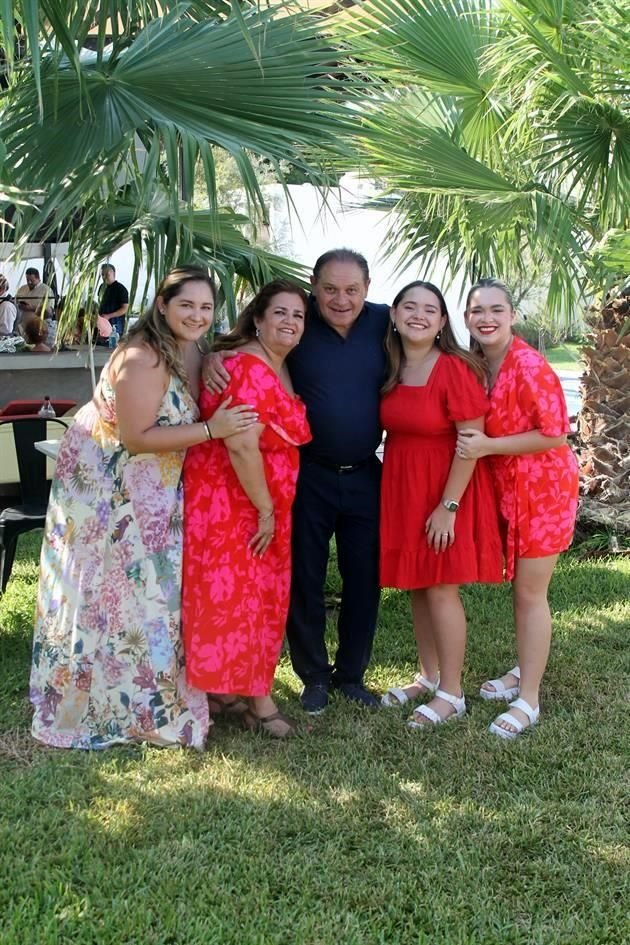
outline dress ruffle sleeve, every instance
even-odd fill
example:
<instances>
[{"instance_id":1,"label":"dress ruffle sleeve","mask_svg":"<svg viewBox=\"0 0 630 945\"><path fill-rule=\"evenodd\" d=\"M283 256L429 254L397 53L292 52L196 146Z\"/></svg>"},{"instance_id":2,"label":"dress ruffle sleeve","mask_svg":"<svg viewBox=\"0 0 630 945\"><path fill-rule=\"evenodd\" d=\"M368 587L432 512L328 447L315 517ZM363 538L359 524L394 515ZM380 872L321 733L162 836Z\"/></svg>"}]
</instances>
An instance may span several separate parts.
<instances>
[{"instance_id":1,"label":"dress ruffle sleeve","mask_svg":"<svg viewBox=\"0 0 630 945\"><path fill-rule=\"evenodd\" d=\"M449 419L454 422L460 422L485 416L489 408L489 402L486 392L470 367L456 355L450 355L446 358L449 372L446 396L447 401L446 408Z\"/></svg>"},{"instance_id":2,"label":"dress ruffle sleeve","mask_svg":"<svg viewBox=\"0 0 630 945\"><path fill-rule=\"evenodd\" d=\"M206 416L211 403L213 412L228 396L233 397L230 406L243 405L250 405L258 412L259 422L289 444L298 446L310 441L311 437L304 406L299 398L291 396L283 387L274 371L258 357L245 353L240 353L226 362L226 367L231 376L226 390L218 397L208 394L204 391L200 400L202 407L202 415Z\"/></svg>"},{"instance_id":3,"label":"dress ruffle sleeve","mask_svg":"<svg viewBox=\"0 0 630 945\"><path fill-rule=\"evenodd\" d=\"M548 363L538 352L526 345L519 346L515 352L518 368L516 374L516 396L524 411L532 420L533 428L538 430L544 435L550 437L558 437L571 431L566 403L560 380Z\"/></svg>"}]
</instances>

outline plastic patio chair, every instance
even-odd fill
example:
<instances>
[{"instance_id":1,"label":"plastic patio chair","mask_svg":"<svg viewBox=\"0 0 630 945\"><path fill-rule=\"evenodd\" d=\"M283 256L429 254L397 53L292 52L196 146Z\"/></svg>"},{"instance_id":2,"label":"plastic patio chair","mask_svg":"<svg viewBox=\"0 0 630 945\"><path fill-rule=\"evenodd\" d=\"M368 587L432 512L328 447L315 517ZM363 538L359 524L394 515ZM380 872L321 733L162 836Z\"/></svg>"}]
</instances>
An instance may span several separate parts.
<instances>
[{"instance_id":1,"label":"plastic patio chair","mask_svg":"<svg viewBox=\"0 0 630 945\"><path fill-rule=\"evenodd\" d=\"M4 509L0 514L0 593L4 593L11 574L19 535L34 529L44 528L49 494L49 483L46 477L46 456L35 449L35 442L47 439L47 424L56 423L67 429L68 424L59 418L30 417L0 417L0 424L10 423L13 428L14 443L19 473L21 498L20 503Z\"/></svg>"}]
</instances>

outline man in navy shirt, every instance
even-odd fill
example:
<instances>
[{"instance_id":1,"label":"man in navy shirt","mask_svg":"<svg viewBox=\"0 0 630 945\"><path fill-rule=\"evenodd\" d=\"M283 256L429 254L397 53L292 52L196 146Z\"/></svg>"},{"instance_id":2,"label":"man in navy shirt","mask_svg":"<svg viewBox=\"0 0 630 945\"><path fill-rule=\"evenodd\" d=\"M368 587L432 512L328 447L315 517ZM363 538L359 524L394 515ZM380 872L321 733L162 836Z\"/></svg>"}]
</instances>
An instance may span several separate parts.
<instances>
[{"instance_id":1,"label":"man in navy shirt","mask_svg":"<svg viewBox=\"0 0 630 945\"><path fill-rule=\"evenodd\" d=\"M292 586L287 632L293 668L305 685L300 699L306 711L315 714L325 709L331 688L361 704L375 708L379 701L363 687L363 675L369 662L376 623L379 598L378 554L380 463L374 454L382 438L379 417L380 388L385 376L384 337L390 308L366 301L370 276L365 258L349 250L332 250L319 258L314 267L310 310L303 339L287 360L295 389L305 402L314 440L301 450L300 472L293 512ZM324 591L331 536L336 538L338 568L343 582L337 627L339 643L332 666L329 662L324 639L326 619Z\"/></svg>"},{"instance_id":2,"label":"man in navy shirt","mask_svg":"<svg viewBox=\"0 0 630 945\"><path fill-rule=\"evenodd\" d=\"M292 582L287 634L293 667L305 686L300 698L305 711L315 715L326 708L331 689L364 706L377 707L380 702L363 686L363 676L369 662L376 625L379 596L378 562L380 463L375 454L381 438L379 418L380 389L385 377L385 354L383 344L390 307L366 301L370 280L366 258L348 249L336 249L322 255L314 265L309 315L302 340L287 360L294 388L305 402L313 440L301 450L300 470L293 512L292 561ZM335 535L338 565L342 581L342 593L337 627L339 641L333 664L329 662L325 641L326 618L324 593L330 541ZM206 377L211 389L222 389L228 374L218 364Z\"/></svg>"}]
</instances>

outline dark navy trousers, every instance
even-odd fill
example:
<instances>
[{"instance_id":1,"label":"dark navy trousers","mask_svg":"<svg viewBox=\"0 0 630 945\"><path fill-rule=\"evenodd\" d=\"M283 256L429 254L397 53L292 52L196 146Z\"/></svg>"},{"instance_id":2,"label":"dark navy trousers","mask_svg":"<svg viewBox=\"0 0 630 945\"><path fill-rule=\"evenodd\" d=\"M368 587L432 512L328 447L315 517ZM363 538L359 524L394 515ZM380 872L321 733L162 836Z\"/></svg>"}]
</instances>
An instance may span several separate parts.
<instances>
[{"instance_id":1,"label":"dark navy trousers","mask_svg":"<svg viewBox=\"0 0 630 945\"><path fill-rule=\"evenodd\" d=\"M330 684L361 683L370 658L376 626L379 597L378 557L379 553L379 512L381 463L375 458L352 472L338 472L302 457L293 514L292 551L292 582L287 634L293 668L304 684L315 683ZM338 621L338 648L331 666L325 644L326 615L324 594L330 541L334 535L336 539L338 566L342 581L342 598Z\"/></svg>"}]
</instances>

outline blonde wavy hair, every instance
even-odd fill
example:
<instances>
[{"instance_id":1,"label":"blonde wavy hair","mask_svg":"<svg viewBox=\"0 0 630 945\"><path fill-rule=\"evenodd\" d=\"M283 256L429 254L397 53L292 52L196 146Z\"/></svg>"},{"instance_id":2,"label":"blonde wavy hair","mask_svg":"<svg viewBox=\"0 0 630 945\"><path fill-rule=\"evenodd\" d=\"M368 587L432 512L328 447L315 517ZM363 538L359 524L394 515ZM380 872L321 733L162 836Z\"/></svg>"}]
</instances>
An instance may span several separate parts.
<instances>
[{"instance_id":1,"label":"blonde wavy hair","mask_svg":"<svg viewBox=\"0 0 630 945\"><path fill-rule=\"evenodd\" d=\"M457 341L451 326L446 302L440 290L433 283L419 280L408 284L399 291L393 301L392 308L396 308L403 300L407 292L414 288L423 288L434 294L439 301L440 313L446 320L435 341L435 347L444 353L456 356L467 364L482 384L487 385L487 374L479 357L461 347ZM385 348L387 356L387 374L386 379L381 389L382 394L389 392L400 382L404 360L404 352L400 336L394 329L390 318L385 339Z\"/></svg>"},{"instance_id":2,"label":"blonde wavy hair","mask_svg":"<svg viewBox=\"0 0 630 945\"><path fill-rule=\"evenodd\" d=\"M156 364L163 363L169 373L176 376L186 384L188 379L176 337L170 328L164 315L160 312L157 301L160 296L165 304L181 293L185 285L191 282L203 282L210 288L213 299L216 303L216 288L213 280L204 268L193 266L182 266L172 270L167 274L158 287L155 300L130 330L126 333L121 342L121 346L126 346L133 340L137 339L142 341L154 351L157 359Z\"/></svg>"}]
</instances>

